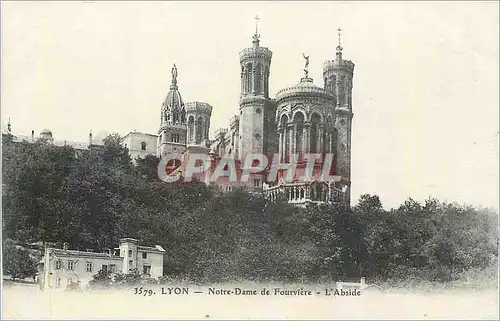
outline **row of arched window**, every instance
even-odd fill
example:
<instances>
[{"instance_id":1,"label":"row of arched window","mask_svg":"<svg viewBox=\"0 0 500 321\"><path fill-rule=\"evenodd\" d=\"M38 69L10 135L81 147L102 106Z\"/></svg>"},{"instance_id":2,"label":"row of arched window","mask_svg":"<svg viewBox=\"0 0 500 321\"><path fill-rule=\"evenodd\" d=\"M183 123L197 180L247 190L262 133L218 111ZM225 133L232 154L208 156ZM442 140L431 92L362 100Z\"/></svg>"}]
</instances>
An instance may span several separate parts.
<instances>
[{"instance_id":1,"label":"row of arched window","mask_svg":"<svg viewBox=\"0 0 500 321\"><path fill-rule=\"evenodd\" d=\"M345 76L340 76L339 83L338 92L337 91L337 75L333 75L330 77L325 77L324 82L325 89L333 93L338 101L338 106L342 106L346 105L351 106L351 100L352 98L350 92L351 84L347 81Z\"/></svg>"},{"instance_id":2,"label":"row of arched window","mask_svg":"<svg viewBox=\"0 0 500 321\"><path fill-rule=\"evenodd\" d=\"M280 124L283 129L282 142L282 154L287 155L291 154L290 145L290 140L291 136L295 140L294 149L295 147L294 153L334 153L337 148L337 138L338 134L333 125L333 121L329 116L324 130L320 130L321 119L319 115L315 114L311 115L310 128L306 134L305 127L305 118L303 112L296 112L291 122L295 126L288 126L290 122L287 115L283 115L281 118ZM304 140L308 139L307 144L304 144ZM303 147L307 145L307 150ZM292 135L290 135L290 131L292 131Z\"/></svg>"},{"instance_id":3,"label":"row of arched window","mask_svg":"<svg viewBox=\"0 0 500 321\"><path fill-rule=\"evenodd\" d=\"M257 94L263 94L268 97L268 87L269 67L266 66L265 68L259 63L256 64L254 69L252 62L242 66L241 76L242 78L242 86L241 91L245 94L249 94L254 92Z\"/></svg>"},{"instance_id":4,"label":"row of arched window","mask_svg":"<svg viewBox=\"0 0 500 321\"><path fill-rule=\"evenodd\" d=\"M188 129L188 142L196 144L200 144L204 139L208 139L209 129L210 124L209 121L200 116L198 117L196 122L194 116L189 116L187 125Z\"/></svg>"},{"instance_id":5,"label":"row of arched window","mask_svg":"<svg viewBox=\"0 0 500 321\"><path fill-rule=\"evenodd\" d=\"M186 122L186 113L184 109L180 110L174 110L170 112L169 110L163 110L162 113L162 119L166 122L171 122L174 124L185 124Z\"/></svg>"}]
</instances>

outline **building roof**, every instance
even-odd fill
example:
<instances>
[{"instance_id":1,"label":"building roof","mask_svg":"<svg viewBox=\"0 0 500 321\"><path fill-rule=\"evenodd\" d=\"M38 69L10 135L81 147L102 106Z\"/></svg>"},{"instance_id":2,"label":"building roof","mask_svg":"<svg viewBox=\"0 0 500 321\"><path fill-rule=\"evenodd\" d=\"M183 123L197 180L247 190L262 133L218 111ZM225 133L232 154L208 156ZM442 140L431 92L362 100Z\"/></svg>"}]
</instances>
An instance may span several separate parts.
<instances>
[{"instance_id":1,"label":"building roof","mask_svg":"<svg viewBox=\"0 0 500 321\"><path fill-rule=\"evenodd\" d=\"M94 258L105 258L112 259L123 260L123 258L119 256L108 254L110 253L91 252L83 251L71 250L67 250L55 248L49 248L48 251L53 254L64 257L73 257Z\"/></svg>"},{"instance_id":2,"label":"building roof","mask_svg":"<svg viewBox=\"0 0 500 321\"><path fill-rule=\"evenodd\" d=\"M185 105L185 109L187 113L202 113L206 114L211 115L211 113L213 108L210 104L203 102L199 102L195 101L193 102L187 102Z\"/></svg>"},{"instance_id":3,"label":"building roof","mask_svg":"<svg viewBox=\"0 0 500 321\"><path fill-rule=\"evenodd\" d=\"M130 131L122 137L122 141L128 136L136 135L139 136L149 136L157 138L158 136L158 135L147 133L135 131Z\"/></svg>"},{"instance_id":4,"label":"building roof","mask_svg":"<svg viewBox=\"0 0 500 321\"><path fill-rule=\"evenodd\" d=\"M330 92L325 89L318 86L313 83L313 79L308 77L303 77L299 83L293 86L285 88L279 91L276 95L276 101L278 102L281 100L292 97L300 97L309 96L322 97L328 100L334 100L334 96Z\"/></svg>"}]
</instances>

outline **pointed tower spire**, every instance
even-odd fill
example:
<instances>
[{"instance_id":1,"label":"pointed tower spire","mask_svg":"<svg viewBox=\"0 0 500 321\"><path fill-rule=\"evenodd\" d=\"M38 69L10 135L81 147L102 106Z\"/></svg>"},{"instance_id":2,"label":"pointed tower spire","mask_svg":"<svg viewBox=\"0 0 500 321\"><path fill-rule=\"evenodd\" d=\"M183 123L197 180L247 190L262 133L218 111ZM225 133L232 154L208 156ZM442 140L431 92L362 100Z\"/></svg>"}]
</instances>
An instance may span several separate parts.
<instances>
[{"instance_id":1,"label":"pointed tower spire","mask_svg":"<svg viewBox=\"0 0 500 321\"><path fill-rule=\"evenodd\" d=\"M336 48L336 55L338 60L341 60L342 58L342 51L343 49L341 45L341 31L342 31L340 27L339 26L337 30L338 34L338 46Z\"/></svg>"}]
</instances>

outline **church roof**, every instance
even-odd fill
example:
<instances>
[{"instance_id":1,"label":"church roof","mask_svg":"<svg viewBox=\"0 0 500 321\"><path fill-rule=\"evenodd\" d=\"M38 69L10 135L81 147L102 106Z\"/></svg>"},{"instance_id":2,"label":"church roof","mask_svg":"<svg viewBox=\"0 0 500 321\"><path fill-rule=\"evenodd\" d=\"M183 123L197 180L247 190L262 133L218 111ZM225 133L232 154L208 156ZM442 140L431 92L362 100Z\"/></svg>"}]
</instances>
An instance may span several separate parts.
<instances>
[{"instance_id":1,"label":"church roof","mask_svg":"<svg viewBox=\"0 0 500 321\"><path fill-rule=\"evenodd\" d=\"M333 95L323 88L318 86L313 83L313 79L308 77L303 77L299 83L293 86L280 90L276 95L276 101L278 102L283 99L291 97L300 96L317 96L332 100L334 99Z\"/></svg>"},{"instance_id":2,"label":"church roof","mask_svg":"<svg viewBox=\"0 0 500 321\"><path fill-rule=\"evenodd\" d=\"M45 135L52 136L52 134L51 130L47 129L43 129L40 133L40 135Z\"/></svg>"},{"instance_id":3,"label":"church roof","mask_svg":"<svg viewBox=\"0 0 500 321\"><path fill-rule=\"evenodd\" d=\"M188 102L185 104L185 108L187 113L203 113L211 115L211 114L213 107L209 104L208 103L193 101L195 102Z\"/></svg>"}]
</instances>

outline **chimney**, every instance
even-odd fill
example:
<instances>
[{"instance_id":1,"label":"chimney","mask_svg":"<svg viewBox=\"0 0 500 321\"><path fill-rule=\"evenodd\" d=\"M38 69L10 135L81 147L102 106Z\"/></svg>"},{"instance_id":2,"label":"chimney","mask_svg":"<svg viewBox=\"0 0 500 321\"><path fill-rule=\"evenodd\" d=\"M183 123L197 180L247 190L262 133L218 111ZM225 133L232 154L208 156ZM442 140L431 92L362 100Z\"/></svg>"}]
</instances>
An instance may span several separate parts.
<instances>
[{"instance_id":1,"label":"chimney","mask_svg":"<svg viewBox=\"0 0 500 321\"><path fill-rule=\"evenodd\" d=\"M68 243L64 242L63 245L63 250L67 251L68 249Z\"/></svg>"}]
</instances>

